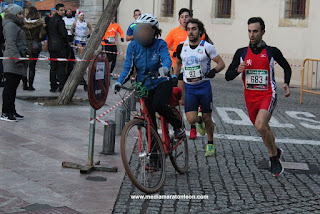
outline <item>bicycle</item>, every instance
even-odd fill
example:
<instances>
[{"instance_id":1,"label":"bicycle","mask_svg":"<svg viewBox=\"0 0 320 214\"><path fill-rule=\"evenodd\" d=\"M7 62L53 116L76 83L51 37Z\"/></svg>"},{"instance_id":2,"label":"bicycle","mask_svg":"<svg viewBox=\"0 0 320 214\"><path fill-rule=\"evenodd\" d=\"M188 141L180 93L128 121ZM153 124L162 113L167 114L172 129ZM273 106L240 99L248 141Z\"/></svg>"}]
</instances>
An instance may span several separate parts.
<instances>
[{"instance_id":1,"label":"bicycle","mask_svg":"<svg viewBox=\"0 0 320 214\"><path fill-rule=\"evenodd\" d=\"M136 116L126 124L122 131L120 148L121 152L122 160L125 170L133 184L140 190L149 194L157 192L162 188L165 182L166 172L166 158L168 155L176 171L182 174L187 172L189 159L188 152L188 147L186 135L180 139L175 139L171 125L161 116L161 133L162 139L154 127L150 116L147 109L143 98L147 96L146 88L143 86L147 78L149 78L155 74L149 74L142 82L141 84L137 83L136 92L139 90L138 96L140 100L140 114ZM182 122L179 100L181 99L181 89L176 87L175 86L172 95L168 104L174 111ZM128 88L121 86L121 88L132 92L133 88ZM155 165L151 166L152 160Z\"/></svg>"}]
</instances>

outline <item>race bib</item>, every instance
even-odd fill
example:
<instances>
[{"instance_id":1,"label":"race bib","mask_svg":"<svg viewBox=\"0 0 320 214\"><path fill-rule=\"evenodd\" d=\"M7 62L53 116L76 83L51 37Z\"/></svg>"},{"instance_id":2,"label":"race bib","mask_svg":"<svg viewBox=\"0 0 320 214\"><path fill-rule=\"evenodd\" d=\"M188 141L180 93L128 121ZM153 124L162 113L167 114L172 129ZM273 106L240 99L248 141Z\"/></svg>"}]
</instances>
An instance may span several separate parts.
<instances>
[{"instance_id":1,"label":"race bib","mask_svg":"<svg viewBox=\"0 0 320 214\"><path fill-rule=\"evenodd\" d=\"M195 82L199 81L203 79L202 70L200 65L197 66L187 67L184 68L184 74L186 78L187 82Z\"/></svg>"},{"instance_id":2,"label":"race bib","mask_svg":"<svg viewBox=\"0 0 320 214\"><path fill-rule=\"evenodd\" d=\"M115 37L108 37L108 42L112 44L115 44Z\"/></svg>"},{"instance_id":3,"label":"race bib","mask_svg":"<svg viewBox=\"0 0 320 214\"><path fill-rule=\"evenodd\" d=\"M246 80L246 89L253 90L267 90L268 88L268 71L266 70L259 70L247 69L245 74Z\"/></svg>"},{"instance_id":4,"label":"race bib","mask_svg":"<svg viewBox=\"0 0 320 214\"><path fill-rule=\"evenodd\" d=\"M72 26L73 25L66 25L66 29L69 30L71 30Z\"/></svg>"},{"instance_id":5,"label":"race bib","mask_svg":"<svg viewBox=\"0 0 320 214\"><path fill-rule=\"evenodd\" d=\"M80 42L86 42L87 41L87 37L85 36L80 36Z\"/></svg>"}]
</instances>

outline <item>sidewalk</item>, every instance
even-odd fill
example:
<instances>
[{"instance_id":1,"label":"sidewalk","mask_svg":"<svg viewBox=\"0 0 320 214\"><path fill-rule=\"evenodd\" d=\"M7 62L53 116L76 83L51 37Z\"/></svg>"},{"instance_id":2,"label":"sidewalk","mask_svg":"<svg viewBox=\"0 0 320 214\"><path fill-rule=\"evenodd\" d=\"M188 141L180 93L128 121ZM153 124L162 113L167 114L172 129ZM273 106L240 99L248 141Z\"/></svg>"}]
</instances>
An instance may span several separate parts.
<instances>
[{"instance_id":1,"label":"sidewalk","mask_svg":"<svg viewBox=\"0 0 320 214\"><path fill-rule=\"evenodd\" d=\"M55 213L67 213L62 210L69 210L68 213L76 213L75 211L82 213L111 213L124 176L124 172L119 151L119 136L116 140L116 155L106 156L99 153L102 151L103 125L98 122L96 126L95 151L94 161L101 161L101 165L118 167L118 173L94 172L88 175L81 175L79 170L62 168L61 163L64 161L77 162L81 164L86 164L88 155L89 129L90 108L88 102L81 106L77 105L65 106L42 106L17 99L16 104L18 112L25 116L25 120L12 123L0 121L0 213L11 213L29 210L34 210L30 213L43 209L41 213L51 213L52 207L59 207ZM22 85L19 86L17 96L31 96L36 97L41 96L50 97L59 95L59 93L49 93L49 69L48 62L40 62L37 66L36 76L34 85L36 92L22 91ZM121 100L119 95L115 95L110 91L106 106L96 113L97 115ZM87 92L83 91L83 86L79 86L74 97L81 97L87 99ZM105 120L114 119L114 110ZM0 88L1 98L0 104L2 104L2 88ZM117 63L121 66L121 62Z\"/></svg>"}]
</instances>

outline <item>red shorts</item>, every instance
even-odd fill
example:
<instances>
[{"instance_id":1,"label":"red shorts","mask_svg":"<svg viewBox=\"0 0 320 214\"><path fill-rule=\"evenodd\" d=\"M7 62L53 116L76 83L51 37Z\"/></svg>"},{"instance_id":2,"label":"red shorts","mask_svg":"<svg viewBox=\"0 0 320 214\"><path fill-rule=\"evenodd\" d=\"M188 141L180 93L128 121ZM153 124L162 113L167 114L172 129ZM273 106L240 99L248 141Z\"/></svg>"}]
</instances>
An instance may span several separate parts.
<instances>
[{"instance_id":1,"label":"red shorts","mask_svg":"<svg viewBox=\"0 0 320 214\"><path fill-rule=\"evenodd\" d=\"M277 98L275 97L267 97L267 98L254 102L248 102L246 101L247 110L248 110L249 117L252 123L255 124L255 121L257 116L260 109L264 109L268 111L271 115L277 104Z\"/></svg>"}]
</instances>

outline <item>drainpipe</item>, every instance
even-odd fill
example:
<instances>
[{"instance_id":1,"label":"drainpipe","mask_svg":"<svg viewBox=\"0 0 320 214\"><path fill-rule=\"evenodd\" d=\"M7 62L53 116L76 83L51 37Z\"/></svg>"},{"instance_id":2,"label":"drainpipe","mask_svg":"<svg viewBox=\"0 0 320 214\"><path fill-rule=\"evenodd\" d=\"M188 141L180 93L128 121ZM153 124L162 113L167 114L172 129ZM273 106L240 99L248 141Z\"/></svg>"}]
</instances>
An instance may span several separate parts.
<instances>
[{"instance_id":1,"label":"drainpipe","mask_svg":"<svg viewBox=\"0 0 320 214\"><path fill-rule=\"evenodd\" d=\"M193 18L193 0L190 0L189 7L190 13L191 11L191 15Z\"/></svg>"}]
</instances>

